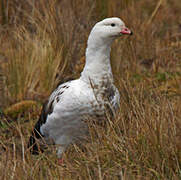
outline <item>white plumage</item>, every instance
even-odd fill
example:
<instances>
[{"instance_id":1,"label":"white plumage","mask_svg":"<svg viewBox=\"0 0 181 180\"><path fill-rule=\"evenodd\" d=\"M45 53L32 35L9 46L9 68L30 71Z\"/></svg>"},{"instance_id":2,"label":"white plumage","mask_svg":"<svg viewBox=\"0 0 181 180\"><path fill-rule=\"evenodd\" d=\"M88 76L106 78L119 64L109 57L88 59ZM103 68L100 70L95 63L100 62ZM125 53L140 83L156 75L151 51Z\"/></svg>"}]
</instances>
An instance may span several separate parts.
<instances>
[{"instance_id":1,"label":"white plumage","mask_svg":"<svg viewBox=\"0 0 181 180\"><path fill-rule=\"evenodd\" d=\"M58 145L58 156L60 157L67 147L70 144L83 139L87 136L88 130L85 118L89 117L95 118L96 116L103 117L108 106L114 111L118 110L119 102L119 93L113 82L113 77L110 62L110 56L111 44L115 39L123 34L131 34L131 32L119 18L108 18L97 23L93 28L89 36L86 51L86 63L79 79L70 81L58 86L49 98L48 102L44 106L39 120L36 124L33 132L30 138L29 145L33 153L38 153L37 139L43 139L48 145L53 143Z\"/></svg>"}]
</instances>

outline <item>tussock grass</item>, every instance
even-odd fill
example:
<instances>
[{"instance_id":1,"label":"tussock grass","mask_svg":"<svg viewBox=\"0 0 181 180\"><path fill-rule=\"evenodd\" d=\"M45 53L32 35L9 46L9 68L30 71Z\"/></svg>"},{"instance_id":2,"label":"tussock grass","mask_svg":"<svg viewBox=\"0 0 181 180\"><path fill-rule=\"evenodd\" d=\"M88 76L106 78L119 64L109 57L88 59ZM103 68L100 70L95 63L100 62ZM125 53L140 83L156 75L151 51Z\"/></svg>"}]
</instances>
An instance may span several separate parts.
<instances>
[{"instance_id":1,"label":"tussock grass","mask_svg":"<svg viewBox=\"0 0 181 180\"><path fill-rule=\"evenodd\" d=\"M0 27L1 34L0 39L1 46L0 51L0 166L0 179L110 179L163 179L176 180L181 178L181 110L180 106L181 98L181 29L180 12L181 4L179 0L171 1L157 0L149 1L114 1L109 0L93 1L80 0L76 1L40 1L21 1L17 3L13 1L1 2ZM37 120L41 109L39 106L22 113L25 107L30 106L24 100L34 100L42 103L59 82L78 77L83 63L87 37L92 26L96 21L109 16L117 16L122 18L134 33L133 37L124 37L113 44L112 51L112 65L116 83L120 91L121 99L119 115L113 120L107 117L107 123L101 126L90 123L90 140L80 146L76 145L70 146L64 156L64 166L58 166L55 148L51 147L44 153L34 157L29 153L26 145L33 126ZM7 114L7 110L16 115L16 120ZM20 102L12 106L9 105Z\"/></svg>"}]
</instances>

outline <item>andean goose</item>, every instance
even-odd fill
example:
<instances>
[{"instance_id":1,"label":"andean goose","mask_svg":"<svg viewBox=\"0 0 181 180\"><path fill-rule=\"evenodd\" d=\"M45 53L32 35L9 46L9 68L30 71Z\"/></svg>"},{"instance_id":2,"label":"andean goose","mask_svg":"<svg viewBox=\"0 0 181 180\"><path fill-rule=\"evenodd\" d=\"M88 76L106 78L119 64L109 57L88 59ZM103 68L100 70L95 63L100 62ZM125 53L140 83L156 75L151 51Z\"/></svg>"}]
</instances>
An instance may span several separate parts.
<instances>
[{"instance_id":1,"label":"andean goose","mask_svg":"<svg viewBox=\"0 0 181 180\"><path fill-rule=\"evenodd\" d=\"M123 21L116 17L112 18L107 18L95 24L89 36L87 44L86 55L86 63L79 79L69 81L58 86L49 97L48 101L43 108L39 119L35 126L29 141L29 146L34 154L38 153L39 142L49 144L54 144L58 145L57 152L59 159L69 144L74 143L83 139L88 135L88 128L85 119L87 117L92 117L93 120L97 116L104 116L108 104L115 112L119 104L120 97L117 89L114 84L110 61L111 44L116 38L125 34L130 36L132 33L125 25Z\"/></svg>"}]
</instances>

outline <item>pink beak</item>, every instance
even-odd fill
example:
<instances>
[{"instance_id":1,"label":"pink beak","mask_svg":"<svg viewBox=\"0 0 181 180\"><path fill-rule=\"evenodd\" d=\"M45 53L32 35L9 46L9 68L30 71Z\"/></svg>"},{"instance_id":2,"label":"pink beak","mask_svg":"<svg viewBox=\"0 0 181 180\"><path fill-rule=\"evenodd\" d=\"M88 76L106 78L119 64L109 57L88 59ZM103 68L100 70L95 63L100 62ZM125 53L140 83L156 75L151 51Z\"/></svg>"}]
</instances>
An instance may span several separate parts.
<instances>
[{"instance_id":1,"label":"pink beak","mask_svg":"<svg viewBox=\"0 0 181 180\"><path fill-rule=\"evenodd\" d=\"M127 28L123 28L121 32L122 34L131 35L133 34L132 31Z\"/></svg>"}]
</instances>

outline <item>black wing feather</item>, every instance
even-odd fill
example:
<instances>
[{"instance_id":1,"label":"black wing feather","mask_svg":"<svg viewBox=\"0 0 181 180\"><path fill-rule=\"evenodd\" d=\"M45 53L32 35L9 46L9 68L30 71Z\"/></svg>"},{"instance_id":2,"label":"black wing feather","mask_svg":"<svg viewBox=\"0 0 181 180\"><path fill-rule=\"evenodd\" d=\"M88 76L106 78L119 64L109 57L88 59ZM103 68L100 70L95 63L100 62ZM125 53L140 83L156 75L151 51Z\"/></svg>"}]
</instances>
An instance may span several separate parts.
<instances>
[{"instance_id":1,"label":"black wing feather","mask_svg":"<svg viewBox=\"0 0 181 180\"><path fill-rule=\"evenodd\" d=\"M41 126L46 123L47 117L47 116L53 112L53 107L54 101L58 102L60 99L61 94L63 93L65 89L69 88L69 85L68 85L71 81L68 82L63 84L57 87L54 92L55 92L55 94L51 100L51 95L48 101L46 101L46 102L43 106L40 117L36 124L35 125L34 129L30 137L28 145L28 148L30 148L30 152L33 154L39 154L39 151L43 152L43 148L42 150L40 146L39 146L37 141L38 139L42 139L44 137L40 130Z\"/></svg>"}]
</instances>

